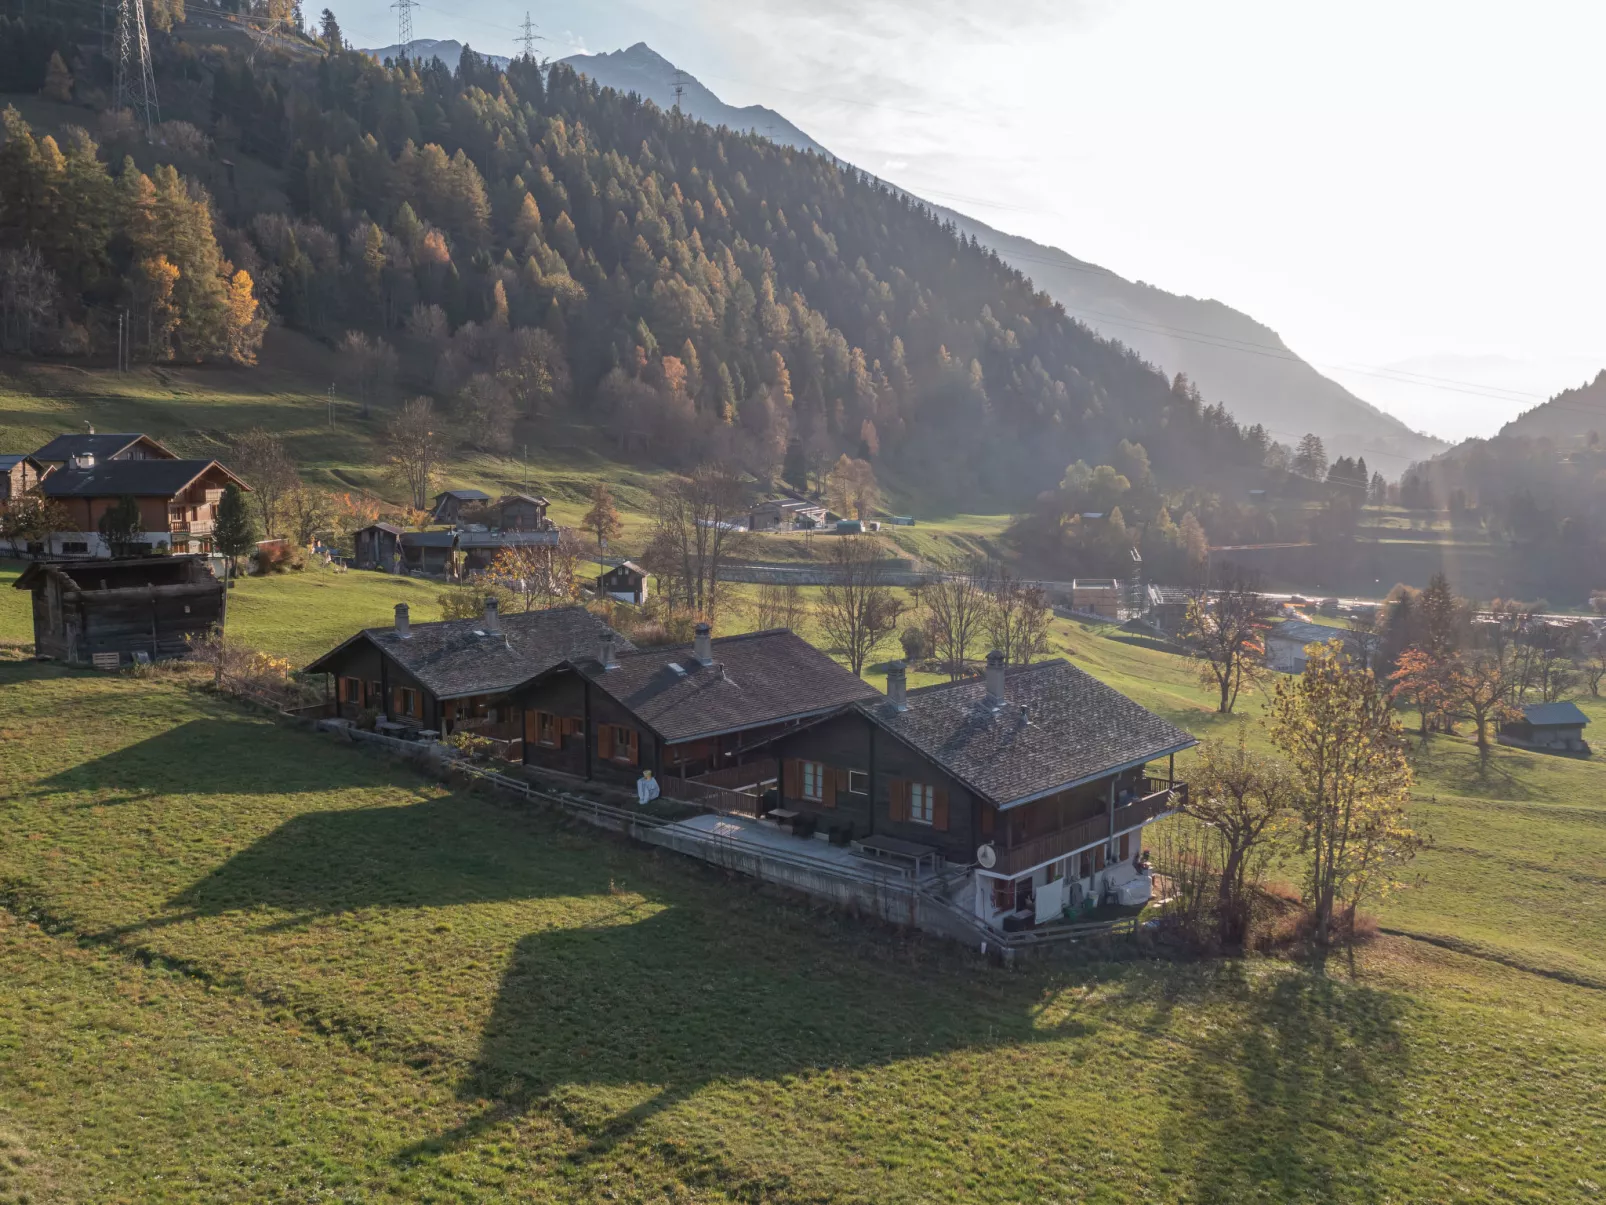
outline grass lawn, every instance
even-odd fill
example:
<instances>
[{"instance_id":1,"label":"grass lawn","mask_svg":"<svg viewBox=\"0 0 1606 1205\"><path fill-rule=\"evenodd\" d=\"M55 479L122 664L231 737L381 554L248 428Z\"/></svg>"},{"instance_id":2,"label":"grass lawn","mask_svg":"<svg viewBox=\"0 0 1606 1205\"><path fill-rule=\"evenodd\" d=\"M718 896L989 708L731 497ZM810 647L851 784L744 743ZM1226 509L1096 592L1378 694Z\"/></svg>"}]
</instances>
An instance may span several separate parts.
<instances>
[{"instance_id":1,"label":"grass lawn","mask_svg":"<svg viewBox=\"0 0 1606 1205\"><path fill-rule=\"evenodd\" d=\"M1606 1178L1606 1004L1600 990L1421 942L1386 937L1327 974L1268 958L1232 964L1135 961L997 971L948 946L906 939L772 897L698 866L428 782L374 756L241 712L165 678L140 680L11 661L0 668L0 983L0 1198L60 1200L805 1201L1590 1200ZM1467 935L1502 955L1553 929L1545 964L1589 967L1606 926L1588 907L1541 923L1470 891L1506 837L1485 825L1444 850L1397 923ZM1553 830L1586 864L1604 793L1593 765L1529 768L1503 749L1495 764L1528 783L1529 798L1504 801L1498 779L1469 780L1449 741L1431 753L1433 784L1458 784L1460 806L1550 808ZM1197 689L1163 655L1076 625L1062 637L1088 667L1182 715L1200 716Z\"/></svg>"}]
</instances>

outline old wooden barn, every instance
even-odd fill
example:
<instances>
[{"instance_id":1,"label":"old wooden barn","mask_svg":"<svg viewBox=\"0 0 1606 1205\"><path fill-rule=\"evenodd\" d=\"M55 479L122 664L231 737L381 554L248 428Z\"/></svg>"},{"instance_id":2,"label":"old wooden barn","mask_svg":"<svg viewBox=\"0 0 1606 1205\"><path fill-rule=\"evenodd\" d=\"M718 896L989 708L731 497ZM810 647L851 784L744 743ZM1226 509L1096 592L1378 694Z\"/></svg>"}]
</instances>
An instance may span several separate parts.
<instances>
[{"instance_id":1,"label":"old wooden barn","mask_svg":"<svg viewBox=\"0 0 1606 1205\"><path fill-rule=\"evenodd\" d=\"M185 655L190 635L200 636L220 621L224 588L198 556L156 556L88 561L34 562L16 580L13 588L31 591L36 654L74 664L114 667L145 657L154 660Z\"/></svg>"}]
</instances>

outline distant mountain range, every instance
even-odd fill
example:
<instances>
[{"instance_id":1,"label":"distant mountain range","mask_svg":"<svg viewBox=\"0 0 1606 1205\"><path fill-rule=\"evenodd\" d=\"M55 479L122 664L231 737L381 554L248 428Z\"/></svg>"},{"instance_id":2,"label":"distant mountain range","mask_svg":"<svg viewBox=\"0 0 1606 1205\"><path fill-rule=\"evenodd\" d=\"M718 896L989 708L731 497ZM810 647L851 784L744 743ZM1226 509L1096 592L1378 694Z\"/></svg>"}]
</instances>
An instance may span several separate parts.
<instances>
[{"instance_id":1,"label":"distant mountain range","mask_svg":"<svg viewBox=\"0 0 1606 1205\"><path fill-rule=\"evenodd\" d=\"M381 62L400 57L404 49L409 57L425 62L432 58L439 58L449 69L456 71L464 45L456 40L444 40L419 38L407 43L405 49L400 43L380 48L362 48L358 52L373 56ZM476 50L476 54L486 59L499 68L506 68L512 60L508 57L489 54Z\"/></svg>"},{"instance_id":2,"label":"distant mountain range","mask_svg":"<svg viewBox=\"0 0 1606 1205\"><path fill-rule=\"evenodd\" d=\"M953 210L933 205L933 209L1031 278L1077 318L1110 339L1120 341L1169 374L1184 372L1210 401L1222 401L1241 423L1262 423L1278 440L1293 446L1306 431L1320 435L1331 457L1365 455L1370 465L1395 478L1413 461L1426 459L1448 448L1448 443L1414 431L1325 376L1292 352L1273 330L1221 302L1177 295L1121 276L1055 248L1006 233ZM682 85L681 107L688 115L711 124L761 134L779 143L829 156L828 150L780 114L764 106L734 107L642 42L612 53L573 55L561 61L604 86L641 95L667 110L674 106L677 74ZM460 42L419 39L410 44L410 52L424 58L434 54L454 68L462 51ZM393 57L401 47L390 47L368 53Z\"/></svg>"}]
</instances>

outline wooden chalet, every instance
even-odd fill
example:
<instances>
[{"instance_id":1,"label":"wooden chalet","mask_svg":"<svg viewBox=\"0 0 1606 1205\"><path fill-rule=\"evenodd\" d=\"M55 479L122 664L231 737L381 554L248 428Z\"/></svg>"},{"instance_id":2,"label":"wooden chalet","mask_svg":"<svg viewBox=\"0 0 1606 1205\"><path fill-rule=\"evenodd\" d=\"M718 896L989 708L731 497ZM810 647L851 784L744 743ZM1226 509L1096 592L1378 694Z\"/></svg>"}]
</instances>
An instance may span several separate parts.
<instances>
[{"instance_id":1,"label":"wooden chalet","mask_svg":"<svg viewBox=\"0 0 1606 1205\"><path fill-rule=\"evenodd\" d=\"M990 654L985 677L908 691L902 662L893 664L887 695L777 738L770 748L780 765L780 812L805 817L818 828L871 854L922 863L926 858L975 868L967 906L984 922L1007 927L1046 920L1090 900L1147 898L1148 881L1139 868L1143 826L1172 811L1185 790L1170 774L1173 755L1197 743L1186 733L1061 659L1006 671L1001 654ZM1145 767L1163 759L1165 774L1150 778Z\"/></svg>"},{"instance_id":2,"label":"wooden chalet","mask_svg":"<svg viewBox=\"0 0 1606 1205\"><path fill-rule=\"evenodd\" d=\"M444 491L434 497L430 519L432 523L444 525L454 525L462 521L464 511L472 507L483 506L491 501L490 496L482 491L474 489L454 489Z\"/></svg>"},{"instance_id":3,"label":"wooden chalet","mask_svg":"<svg viewBox=\"0 0 1606 1205\"><path fill-rule=\"evenodd\" d=\"M92 453L77 453L69 463L46 474L36 487L40 493L63 506L74 526L52 535L47 555L107 557L114 553L99 534L99 519L125 496L135 497L142 516L140 542L153 546L166 543L174 552L209 552L219 503L228 484L250 488L216 460L187 460L138 456L100 460Z\"/></svg>"},{"instance_id":4,"label":"wooden chalet","mask_svg":"<svg viewBox=\"0 0 1606 1205\"><path fill-rule=\"evenodd\" d=\"M403 544L404 530L387 522L376 522L355 532L353 537L354 551L353 563L357 569L399 573L404 565Z\"/></svg>"},{"instance_id":5,"label":"wooden chalet","mask_svg":"<svg viewBox=\"0 0 1606 1205\"><path fill-rule=\"evenodd\" d=\"M1572 701L1522 705L1518 717L1502 724L1496 737L1499 744L1549 752L1590 755L1591 749L1582 732L1590 721L1588 716Z\"/></svg>"},{"instance_id":6,"label":"wooden chalet","mask_svg":"<svg viewBox=\"0 0 1606 1205\"><path fill-rule=\"evenodd\" d=\"M203 635L220 621L224 588L198 556L156 556L88 561L43 561L30 564L13 584L15 589L31 591L36 655L75 664L112 668L143 658L153 660L181 657L189 650L188 637Z\"/></svg>"},{"instance_id":7,"label":"wooden chalet","mask_svg":"<svg viewBox=\"0 0 1606 1205\"><path fill-rule=\"evenodd\" d=\"M554 666L592 653L606 637L625 649L633 647L585 609L576 606L501 616L494 598L487 597L483 615L472 619L411 624L407 604L397 604L394 627L364 629L309 665L306 672L328 675L331 699L339 715L354 721L371 712L383 717L384 725L400 730L433 731L444 737L461 728L500 741L502 754L517 759L524 729L521 705L511 697L513 691Z\"/></svg>"},{"instance_id":8,"label":"wooden chalet","mask_svg":"<svg viewBox=\"0 0 1606 1205\"><path fill-rule=\"evenodd\" d=\"M628 602L639 606L645 604L648 596L647 573L643 568L631 561L627 560L598 576L597 583L598 592L618 601Z\"/></svg>"},{"instance_id":9,"label":"wooden chalet","mask_svg":"<svg viewBox=\"0 0 1606 1205\"><path fill-rule=\"evenodd\" d=\"M707 624L699 624L694 644L619 652L607 633L588 655L555 667L516 693L525 716L524 761L533 766L628 785L650 769L666 786L767 758L767 744L779 733L857 701L878 697L878 691L788 630L776 629L714 639Z\"/></svg>"},{"instance_id":10,"label":"wooden chalet","mask_svg":"<svg viewBox=\"0 0 1606 1205\"><path fill-rule=\"evenodd\" d=\"M545 497L522 494L508 494L497 499L491 509L498 528L505 532L538 532L552 530L552 525L546 514L550 504Z\"/></svg>"}]
</instances>

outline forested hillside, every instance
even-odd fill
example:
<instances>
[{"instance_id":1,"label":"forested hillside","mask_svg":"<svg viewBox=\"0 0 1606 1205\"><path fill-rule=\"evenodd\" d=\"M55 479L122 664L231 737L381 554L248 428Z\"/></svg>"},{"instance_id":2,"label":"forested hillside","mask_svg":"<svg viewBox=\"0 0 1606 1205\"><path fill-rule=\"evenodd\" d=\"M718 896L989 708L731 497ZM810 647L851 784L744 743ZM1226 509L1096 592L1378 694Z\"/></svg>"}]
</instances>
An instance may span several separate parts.
<instances>
[{"instance_id":1,"label":"forested hillside","mask_svg":"<svg viewBox=\"0 0 1606 1205\"><path fill-rule=\"evenodd\" d=\"M135 163L164 163L152 179L156 194L210 208L219 257L178 263L177 293L248 289L272 319L342 346L364 400L426 389L454 411L465 441L492 449L510 446L515 426L568 410L672 465L729 453L760 474L773 473L791 447L819 466L845 451L887 461L952 503L981 492L1017 505L1059 480L1074 459L1100 463L1123 438L1142 445L1162 482L1185 483L1260 467L1268 440L1073 319L1019 274L911 199L830 160L693 121L583 80L568 68L515 60L504 73L466 49L454 73L438 62L385 65L339 48L338 30L325 28L327 53L287 59L153 34L166 123L147 137L124 118L105 117L107 65L82 49L88 31L16 17L0 33L0 90L50 94L61 138L27 133L20 114L9 114L0 191L7 272L33 271L28 300L10 302L5 333L12 351L108 357L116 345L116 312L128 311L135 358L249 356L249 346L207 334L208 308L165 301L128 199L140 191ZM108 206L106 223L62 237L57 225L94 195Z\"/></svg>"}]
</instances>

